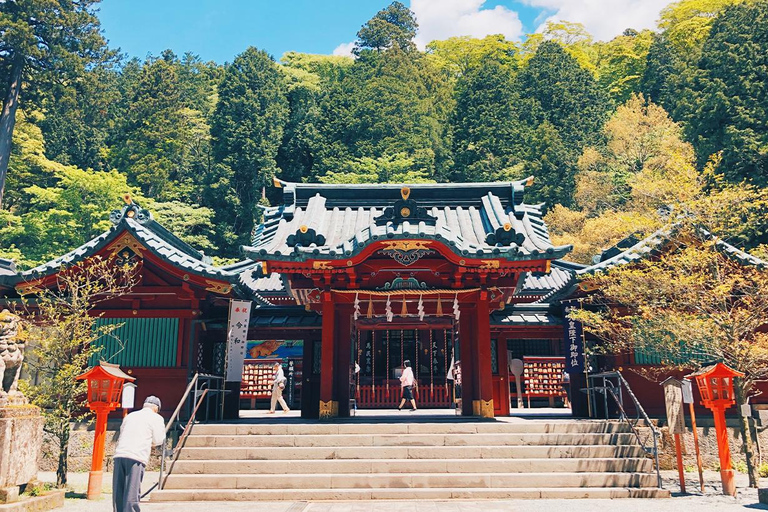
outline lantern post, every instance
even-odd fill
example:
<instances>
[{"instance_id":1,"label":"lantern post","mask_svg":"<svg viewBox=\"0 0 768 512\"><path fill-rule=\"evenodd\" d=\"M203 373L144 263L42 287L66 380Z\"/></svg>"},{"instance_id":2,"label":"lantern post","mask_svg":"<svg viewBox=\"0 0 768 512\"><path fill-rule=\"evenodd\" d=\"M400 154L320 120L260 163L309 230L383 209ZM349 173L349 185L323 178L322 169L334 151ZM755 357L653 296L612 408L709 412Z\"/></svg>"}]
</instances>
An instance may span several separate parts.
<instances>
[{"instance_id":1,"label":"lantern post","mask_svg":"<svg viewBox=\"0 0 768 512\"><path fill-rule=\"evenodd\" d=\"M691 375L695 379L701 395L703 405L712 411L714 419L719 455L723 493L728 495L735 496L736 491L725 419L725 410L734 404L733 377L744 377L743 373L734 370L720 362L706 367Z\"/></svg>"},{"instance_id":2,"label":"lantern post","mask_svg":"<svg viewBox=\"0 0 768 512\"><path fill-rule=\"evenodd\" d=\"M120 370L119 366L101 361L99 365L92 368L75 379L80 380L87 380L88 390L87 394L88 408L96 414L96 421L92 457L92 466L89 475L87 494L87 499L98 499L101 493L102 486L103 466L107 420L109 413L121 406L120 398L124 382L136 380Z\"/></svg>"}]
</instances>

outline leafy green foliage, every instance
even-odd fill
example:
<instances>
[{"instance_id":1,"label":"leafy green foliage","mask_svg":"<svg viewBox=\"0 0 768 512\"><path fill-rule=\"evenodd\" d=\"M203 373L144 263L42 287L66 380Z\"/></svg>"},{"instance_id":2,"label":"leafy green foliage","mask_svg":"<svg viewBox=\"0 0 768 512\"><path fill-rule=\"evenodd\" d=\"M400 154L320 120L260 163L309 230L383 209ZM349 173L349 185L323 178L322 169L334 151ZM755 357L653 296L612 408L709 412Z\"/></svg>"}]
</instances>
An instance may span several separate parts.
<instances>
[{"instance_id":1,"label":"leafy green foliage","mask_svg":"<svg viewBox=\"0 0 768 512\"><path fill-rule=\"evenodd\" d=\"M57 470L57 485L62 488L67 482L68 446L72 422L80 421L92 416L86 407L87 382L75 379L86 370L90 358L101 350L94 342L103 336L108 336L121 325L96 326L97 317L91 314L101 303L127 293L135 283L133 267L116 265L110 260L93 259L90 265L83 268L62 268L57 275L57 286L35 294L33 305L24 298L19 314L31 327L27 339L32 357L26 359L38 376L38 381L34 386L25 381L21 382L23 392L33 404L43 409L44 429L58 444L60 452Z\"/></svg>"},{"instance_id":2,"label":"leafy green foliage","mask_svg":"<svg viewBox=\"0 0 768 512\"><path fill-rule=\"evenodd\" d=\"M399 1L395 1L386 8L380 11L360 29L357 35L358 40L353 51L357 56L366 50L381 51L396 48L402 51L411 51L415 50L414 38L418 29L418 25L412 12Z\"/></svg>"},{"instance_id":3,"label":"leafy green foliage","mask_svg":"<svg viewBox=\"0 0 768 512\"><path fill-rule=\"evenodd\" d=\"M212 139L212 153L215 164L206 179L204 194L204 205L216 205L216 223L222 245L231 249L226 254L232 254L238 245L247 243L254 225L257 205L262 195L262 189L270 183L277 171L276 159L288 115L288 105L285 95L284 79L273 59L266 53L251 47L237 57L226 69L218 90L218 100L211 129Z\"/></svg>"},{"instance_id":4,"label":"leafy green foliage","mask_svg":"<svg viewBox=\"0 0 768 512\"><path fill-rule=\"evenodd\" d=\"M768 113L765 107L768 101L768 40L765 36L768 23L768 2L758 2L751 5L746 3L727 8L712 24L710 35L702 50L698 66L683 95L684 103L678 106L678 112L685 122L688 135L696 148L699 164L703 165L712 154L721 152L722 159L717 169L732 181L749 180L761 186L768 186Z\"/></svg>"},{"instance_id":5,"label":"leafy green foliage","mask_svg":"<svg viewBox=\"0 0 768 512\"><path fill-rule=\"evenodd\" d=\"M764 216L766 121L762 107L766 102L764 3L757 0L683 0L669 5L662 13L659 32L627 30L609 42L595 41L580 23L551 22L519 43L494 34L482 38L460 37L431 42L423 53L413 44L418 22L405 5L396 1L379 12L359 30L355 58L287 52L278 65L266 54L251 47L226 67L168 50L144 60L126 60L104 46L90 0L54 13L44 0L32 0L15 12L8 1L0 7L0 26L8 26L2 48L29 51L23 92L24 110L19 112L10 159L5 209L0 211L0 248L25 267L68 251L107 227L107 214L128 191L185 241L217 257L236 258L239 245L248 242L261 205L280 200L270 178L333 183L512 180L535 176L526 199L544 202L556 243L576 243L574 258L583 261L628 234L646 232L660 225L657 209L675 207L695 193L727 202L732 212L719 228L746 248L768 247ZM58 35L29 23L33 11L49 22L63 15L64 33ZM12 53L0 53L0 80L8 85L13 74ZM47 37L67 51L53 55L44 45ZM753 187L731 185L745 178L753 180Z\"/></svg>"}]
</instances>

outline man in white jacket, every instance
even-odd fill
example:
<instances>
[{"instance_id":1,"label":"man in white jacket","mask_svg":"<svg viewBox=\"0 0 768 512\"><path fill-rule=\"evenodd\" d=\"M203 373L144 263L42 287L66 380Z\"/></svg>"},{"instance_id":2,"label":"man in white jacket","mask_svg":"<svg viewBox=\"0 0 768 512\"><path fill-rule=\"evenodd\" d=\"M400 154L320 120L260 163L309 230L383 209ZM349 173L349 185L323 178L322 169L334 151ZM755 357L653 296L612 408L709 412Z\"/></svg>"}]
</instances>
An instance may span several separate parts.
<instances>
[{"instance_id":1,"label":"man in white jacket","mask_svg":"<svg viewBox=\"0 0 768 512\"><path fill-rule=\"evenodd\" d=\"M113 512L141 512L139 503L141 487L144 471L149 459L152 446L161 445L165 438L165 425L162 417L158 412L161 406L160 399L154 396L150 396L145 399L143 409L131 413L123 420L114 457L113 484Z\"/></svg>"}]
</instances>

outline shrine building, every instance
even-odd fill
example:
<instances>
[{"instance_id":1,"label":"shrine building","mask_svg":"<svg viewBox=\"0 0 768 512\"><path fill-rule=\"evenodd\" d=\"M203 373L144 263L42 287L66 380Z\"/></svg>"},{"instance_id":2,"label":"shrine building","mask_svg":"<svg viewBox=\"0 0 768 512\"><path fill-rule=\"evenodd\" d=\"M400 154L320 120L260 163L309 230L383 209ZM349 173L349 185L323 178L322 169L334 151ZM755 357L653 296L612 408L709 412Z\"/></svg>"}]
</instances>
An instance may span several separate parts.
<instances>
[{"instance_id":1,"label":"shrine building","mask_svg":"<svg viewBox=\"0 0 768 512\"><path fill-rule=\"evenodd\" d=\"M599 358L585 365L583 346L576 354L563 313L570 300L586 293L580 286L590 273L634 261L655 251L664 239L658 232L643 240L629 239L597 256L592 266L565 261L571 246L553 246L542 216L542 206L524 202L532 178L516 182L401 185L381 184L347 185L303 184L274 180L282 192L281 204L263 209L263 218L240 262L216 267L209 257L178 238L131 200L110 215L113 227L75 250L33 269L18 271L11 261L0 260L0 300L6 308L41 289L56 286L57 273L64 267L84 265L95 256L136 264L138 281L128 294L101 303L93 310L97 325L120 324L114 335L98 340L99 358L117 364L137 380L137 404L151 393L163 399L163 414L169 417L194 374L227 391L222 406L226 417L237 418L241 409L267 408L274 361L282 363L290 382L284 397L306 418L350 417L356 408L396 408L400 398L399 376L409 360L418 383L417 402L421 408L455 408L460 414L487 417L512 414L517 406L563 406L563 371L570 372L574 415L586 416L584 369L658 365L660 354L636 354ZM230 305L250 303L250 316L235 380L225 378L231 349ZM662 388L630 372L624 372L650 414L663 412ZM723 249L746 260L752 257L728 245ZM522 372L515 376L513 359L522 362Z\"/></svg>"}]
</instances>

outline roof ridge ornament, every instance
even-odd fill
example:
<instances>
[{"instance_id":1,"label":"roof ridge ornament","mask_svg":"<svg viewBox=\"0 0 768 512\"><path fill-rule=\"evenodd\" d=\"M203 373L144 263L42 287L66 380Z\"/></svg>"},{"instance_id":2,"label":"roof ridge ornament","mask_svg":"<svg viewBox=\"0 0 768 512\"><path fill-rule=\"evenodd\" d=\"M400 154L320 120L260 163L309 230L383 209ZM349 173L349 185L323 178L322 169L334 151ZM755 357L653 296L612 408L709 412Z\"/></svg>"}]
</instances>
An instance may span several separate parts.
<instances>
[{"instance_id":1,"label":"roof ridge ornament","mask_svg":"<svg viewBox=\"0 0 768 512\"><path fill-rule=\"evenodd\" d=\"M301 246L304 247L308 247L313 244L320 246L324 246L326 242L326 238L322 234L318 233L315 229L311 228L306 225L301 225L294 234L288 236L286 240L286 244L291 247Z\"/></svg>"},{"instance_id":2,"label":"roof ridge ornament","mask_svg":"<svg viewBox=\"0 0 768 512\"><path fill-rule=\"evenodd\" d=\"M513 228L511 223L507 222L502 226L498 227L494 232L487 234L485 241L490 245L495 245L508 246L514 244L521 246L525 239L523 233L517 233Z\"/></svg>"},{"instance_id":3,"label":"roof ridge ornament","mask_svg":"<svg viewBox=\"0 0 768 512\"><path fill-rule=\"evenodd\" d=\"M126 204L122 209L116 209L111 212L109 218L111 222L115 225L119 224L123 219L127 218L132 219L142 224L146 224L153 220L153 217L150 211L143 208L132 200L130 193L123 194L123 199Z\"/></svg>"},{"instance_id":4,"label":"roof ridge ornament","mask_svg":"<svg viewBox=\"0 0 768 512\"><path fill-rule=\"evenodd\" d=\"M409 222L418 223L423 222L428 225L435 225L438 219L430 214L426 208L420 207L416 201L410 198L411 190L408 186L403 186L400 191L401 193L401 199L397 200L393 206L385 208L382 214L374 219L375 224L379 226L385 225L390 222L394 225L397 226L404 222Z\"/></svg>"}]
</instances>

